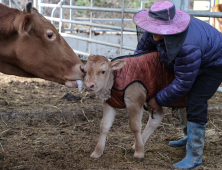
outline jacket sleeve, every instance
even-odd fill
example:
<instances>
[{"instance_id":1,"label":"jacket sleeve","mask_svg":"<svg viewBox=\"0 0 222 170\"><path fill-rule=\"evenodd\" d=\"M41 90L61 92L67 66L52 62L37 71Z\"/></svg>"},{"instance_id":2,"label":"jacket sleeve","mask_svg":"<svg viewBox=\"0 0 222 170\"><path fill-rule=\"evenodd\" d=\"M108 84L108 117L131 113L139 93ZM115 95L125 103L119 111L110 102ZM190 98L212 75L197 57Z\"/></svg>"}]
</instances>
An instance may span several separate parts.
<instances>
[{"instance_id":1,"label":"jacket sleeve","mask_svg":"<svg viewBox=\"0 0 222 170\"><path fill-rule=\"evenodd\" d=\"M196 78L197 77L201 62L201 50L197 47L190 45L186 45L185 47L184 45L175 59L174 71L175 73L175 78L172 83L158 93L156 94L155 98L158 105L163 106L167 106L169 105L180 97L186 94L191 88Z\"/></svg>"},{"instance_id":2,"label":"jacket sleeve","mask_svg":"<svg viewBox=\"0 0 222 170\"><path fill-rule=\"evenodd\" d=\"M152 34L148 32L145 32L140 40L134 53L135 54L136 54L146 51L150 51L148 50L152 51L156 50L156 44L155 44L153 39L152 41Z\"/></svg>"}]
</instances>

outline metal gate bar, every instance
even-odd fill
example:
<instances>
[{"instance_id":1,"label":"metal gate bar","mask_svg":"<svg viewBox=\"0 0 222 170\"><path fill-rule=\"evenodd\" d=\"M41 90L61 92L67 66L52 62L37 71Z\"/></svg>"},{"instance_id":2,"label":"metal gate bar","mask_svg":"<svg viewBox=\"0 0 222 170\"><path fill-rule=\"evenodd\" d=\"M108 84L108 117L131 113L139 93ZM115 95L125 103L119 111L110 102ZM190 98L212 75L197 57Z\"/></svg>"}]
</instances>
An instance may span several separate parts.
<instances>
[{"instance_id":1,"label":"metal gate bar","mask_svg":"<svg viewBox=\"0 0 222 170\"><path fill-rule=\"evenodd\" d=\"M104 28L117 30L121 31L121 27L119 26L113 26L98 24L84 22L72 21L65 19L61 19L62 22L67 23L71 23L81 25L87 26L98 27ZM136 32L136 29L125 27L124 26L123 31L133 32ZM56 18L48 17L45 16L45 18L52 21L56 21L59 22L60 20L60 18Z\"/></svg>"},{"instance_id":2,"label":"metal gate bar","mask_svg":"<svg viewBox=\"0 0 222 170\"><path fill-rule=\"evenodd\" d=\"M50 7L56 9L56 8L60 8L60 18L49 17L45 17L45 18L54 22L54 21L59 22L59 31L63 36L70 37L77 39L86 41L91 43L91 42L120 48L120 55L122 55L122 49L132 50L132 51L136 50L133 47L123 46L123 31L136 32L136 29L128 28L124 27L124 12L132 13L132 10L125 10L125 0L122 0L122 9L108 8L103 8L93 7L93 0L91 0L91 4L90 7L83 7L77 6L63 5L61 0L59 4L49 4L43 3L42 4L43 0L39 0L39 9L41 12L43 7ZM121 36L120 45L118 44L106 43L99 41L95 40L91 40L92 31L92 27L96 27L114 30L116 30L121 32ZM92 18L92 13L93 11L97 11L114 12L118 12L122 14L122 18L118 20L121 21L121 26L112 26L92 23L93 19ZM82 25L90 27L89 38L85 38L68 34L62 33L62 30L64 30L64 28L62 28L62 23L66 23ZM61 15L62 12L61 9L80 10L90 10L90 17L88 20L91 22L79 22L84 20L77 21L80 19L78 19L71 20L71 17L69 20L65 19ZM91 46L89 43L89 53L85 53L83 54L87 56L90 54L91 50ZM135 13L141 10L134 10ZM53 14L50 16L53 16L55 10L53 10ZM127 21L132 21L132 19L131 19ZM78 50L76 53L79 54Z\"/></svg>"},{"instance_id":3,"label":"metal gate bar","mask_svg":"<svg viewBox=\"0 0 222 170\"><path fill-rule=\"evenodd\" d=\"M63 33L60 34L64 37L67 37L76 39L85 41L90 42L91 42L95 43L109 46L114 47L121 48L121 45L119 44L108 43L103 41L94 40L89 38L86 38L82 37L69 34ZM122 46L123 49L132 50L130 51L135 51L135 48L134 47Z\"/></svg>"},{"instance_id":4,"label":"metal gate bar","mask_svg":"<svg viewBox=\"0 0 222 170\"><path fill-rule=\"evenodd\" d=\"M121 13L122 11L121 9L111 8L107 8L91 7L86 7L76 6L62 5L61 8L67 9L84 10L98 11L109 12L117 12ZM189 11L184 11L186 12L192 16L205 17L211 17L222 18L222 12L203 12L197 11L199 12L191 11L187 10ZM39 6L44 7L52 7L50 8L60 7L59 5L55 4L46 4L43 3L39 4ZM134 14L142 10L129 9L125 9L124 12L125 13L130 13Z\"/></svg>"}]
</instances>

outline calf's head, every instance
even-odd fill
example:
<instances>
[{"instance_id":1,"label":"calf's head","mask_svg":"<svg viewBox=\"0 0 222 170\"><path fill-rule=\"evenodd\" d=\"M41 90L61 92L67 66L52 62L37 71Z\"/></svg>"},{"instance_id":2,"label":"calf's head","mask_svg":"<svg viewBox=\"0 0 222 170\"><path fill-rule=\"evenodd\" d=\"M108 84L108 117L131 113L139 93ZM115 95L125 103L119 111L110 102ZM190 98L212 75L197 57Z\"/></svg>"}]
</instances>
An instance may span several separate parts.
<instances>
[{"instance_id":1,"label":"calf's head","mask_svg":"<svg viewBox=\"0 0 222 170\"><path fill-rule=\"evenodd\" d=\"M11 33L9 37L11 38L6 41L9 45L11 49L8 49L10 52L7 63L13 66L11 67L16 67L16 69L33 76L60 83L60 84L64 84L70 87L76 87L76 83L73 81L83 79L84 75L81 69L82 63L81 61L74 52L64 39L58 32L54 26L46 19L34 8L32 8L32 3L28 2L24 11L12 11L15 13L14 16L13 26L14 32ZM17 72L19 75L19 71ZM17 75L16 73L13 74Z\"/></svg>"},{"instance_id":2,"label":"calf's head","mask_svg":"<svg viewBox=\"0 0 222 170\"><path fill-rule=\"evenodd\" d=\"M114 60L116 61L110 62L106 57L99 55L90 55L86 64L84 67L85 77L85 86L86 90L91 91L99 92L101 89L105 89L108 87L112 87L113 83L114 71L117 70L121 69L125 64L126 63L125 60L120 59Z\"/></svg>"}]
</instances>

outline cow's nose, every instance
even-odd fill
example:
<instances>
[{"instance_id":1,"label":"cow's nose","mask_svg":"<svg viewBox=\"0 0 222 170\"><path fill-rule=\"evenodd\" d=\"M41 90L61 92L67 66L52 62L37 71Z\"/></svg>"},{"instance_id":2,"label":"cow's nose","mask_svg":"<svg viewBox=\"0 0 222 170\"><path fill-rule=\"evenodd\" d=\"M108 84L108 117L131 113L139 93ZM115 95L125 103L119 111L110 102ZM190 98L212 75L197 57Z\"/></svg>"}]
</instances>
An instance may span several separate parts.
<instances>
[{"instance_id":1,"label":"cow's nose","mask_svg":"<svg viewBox=\"0 0 222 170\"><path fill-rule=\"evenodd\" d=\"M86 90L90 91L93 90L94 86L94 84L92 83L88 84L85 84Z\"/></svg>"}]
</instances>

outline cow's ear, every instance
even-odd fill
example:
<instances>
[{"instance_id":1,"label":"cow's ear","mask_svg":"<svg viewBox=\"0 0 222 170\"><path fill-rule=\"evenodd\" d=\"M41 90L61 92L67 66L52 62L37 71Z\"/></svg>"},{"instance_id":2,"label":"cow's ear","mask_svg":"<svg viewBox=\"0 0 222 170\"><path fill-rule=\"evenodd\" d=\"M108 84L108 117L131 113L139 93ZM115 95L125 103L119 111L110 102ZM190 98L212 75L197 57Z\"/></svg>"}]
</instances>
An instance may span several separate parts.
<instances>
[{"instance_id":1,"label":"cow's ear","mask_svg":"<svg viewBox=\"0 0 222 170\"><path fill-rule=\"evenodd\" d=\"M32 14L24 14L26 15L22 15L17 18L16 17L15 23L15 27L20 35L28 34L31 30L34 24L33 25Z\"/></svg>"},{"instance_id":2,"label":"cow's ear","mask_svg":"<svg viewBox=\"0 0 222 170\"><path fill-rule=\"evenodd\" d=\"M25 11L25 12L29 13L33 13L32 4L32 2L30 0L27 4L26 2Z\"/></svg>"},{"instance_id":3,"label":"cow's ear","mask_svg":"<svg viewBox=\"0 0 222 170\"><path fill-rule=\"evenodd\" d=\"M27 35L31 30L34 24L33 23L33 18L32 20L33 14L32 14L33 12L32 3L31 1L26 4L25 8L21 14L17 16L15 20L14 25L19 34L22 35L26 34Z\"/></svg>"},{"instance_id":4,"label":"cow's ear","mask_svg":"<svg viewBox=\"0 0 222 170\"><path fill-rule=\"evenodd\" d=\"M122 59L118 59L116 60L112 62L111 61L111 66L112 70L118 70L122 68L126 63L126 61Z\"/></svg>"}]
</instances>

